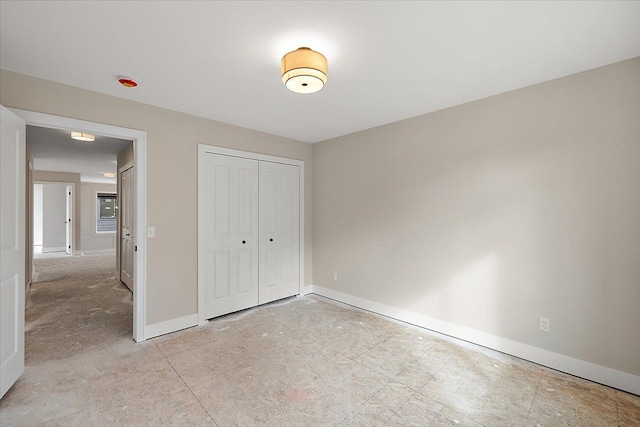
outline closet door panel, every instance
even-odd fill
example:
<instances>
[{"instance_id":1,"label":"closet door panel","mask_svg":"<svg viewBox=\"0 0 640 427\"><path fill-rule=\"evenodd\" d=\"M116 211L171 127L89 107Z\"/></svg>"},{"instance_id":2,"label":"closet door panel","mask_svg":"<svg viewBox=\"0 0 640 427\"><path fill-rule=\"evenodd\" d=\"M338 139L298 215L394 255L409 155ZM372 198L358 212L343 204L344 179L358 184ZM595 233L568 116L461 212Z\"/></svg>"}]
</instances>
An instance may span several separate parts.
<instances>
[{"instance_id":1,"label":"closet door panel","mask_svg":"<svg viewBox=\"0 0 640 427\"><path fill-rule=\"evenodd\" d=\"M205 164L205 201L204 205L205 225L199 236L203 241L206 252L205 279L206 318L210 318L258 305L258 169L258 161L214 154L207 154Z\"/></svg>"},{"instance_id":2,"label":"closet door panel","mask_svg":"<svg viewBox=\"0 0 640 427\"><path fill-rule=\"evenodd\" d=\"M259 281L259 300L260 304L299 294L299 212L300 208L299 197L299 167L290 165L261 161L259 169L260 175L260 190L259 213L260 222Z\"/></svg>"}]
</instances>

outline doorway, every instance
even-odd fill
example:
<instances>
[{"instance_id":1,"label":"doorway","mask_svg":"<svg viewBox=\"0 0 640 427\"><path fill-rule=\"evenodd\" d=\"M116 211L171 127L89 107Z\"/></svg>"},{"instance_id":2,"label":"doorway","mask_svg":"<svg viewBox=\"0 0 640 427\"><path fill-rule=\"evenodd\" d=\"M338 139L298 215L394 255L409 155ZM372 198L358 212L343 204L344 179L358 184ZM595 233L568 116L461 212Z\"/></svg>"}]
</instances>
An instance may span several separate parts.
<instances>
[{"instance_id":1,"label":"doorway","mask_svg":"<svg viewBox=\"0 0 640 427\"><path fill-rule=\"evenodd\" d=\"M74 254L75 246L74 242L73 223L75 225L73 196L76 190L74 183L35 181L33 185L33 214L33 258L48 256L62 256Z\"/></svg>"},{"instance_id":2,"label":"doorway","mask_svg":"<svg viewBox=\"0 0 640 427\"><path fill-rule=\"evenodd\" d=\"M146 279L146 235L140 231L146 230L146 132L62 117L16 109L10 109L16 114L25 120L27 125L57 129L73 129L114 138L126 139L133 142L132 160L137 172L133 181L135 205L133 213L133 221L135 225L134 238L133 274L136 285L133 294L133 340L142 342L145 338L145 301ZM76 242L78 238L76 233Z\"/></svg>"}]
</instances>

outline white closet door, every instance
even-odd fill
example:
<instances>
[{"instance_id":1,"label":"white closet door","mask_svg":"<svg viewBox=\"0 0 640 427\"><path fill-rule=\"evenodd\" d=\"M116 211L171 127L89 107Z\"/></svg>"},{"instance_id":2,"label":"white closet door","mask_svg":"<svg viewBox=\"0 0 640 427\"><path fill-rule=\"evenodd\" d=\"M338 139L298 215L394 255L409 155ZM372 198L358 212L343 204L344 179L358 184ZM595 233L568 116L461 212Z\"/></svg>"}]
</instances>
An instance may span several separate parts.
<instances>
[{"instance_id":1,"label":"white closet door","mask_svg":"<svg viewBox=\"0 0 640 427\"><path fill-rule=\"evenodd\" d=\"M260 242L259 303L261 304L298 294L300 278L299 259L300 255L299 240L300 233L299 226L300 201L299 194L299 167L290 165L261 161L259 169L260 175Z\"/></svg>"},{"instance_id":2,"label":"white closet door","mask_svg":"<svg viewBox=\"0 0 640 427\"><path fill-rule=\"evenodd\" d=\"M204 259L205 303L207 319L258 305L258 174L258 161L216 154L206 154L204 170L206 175L204 182L204 228L198 237L204 240L205 255Z\"/></svg>"}]
</instances>

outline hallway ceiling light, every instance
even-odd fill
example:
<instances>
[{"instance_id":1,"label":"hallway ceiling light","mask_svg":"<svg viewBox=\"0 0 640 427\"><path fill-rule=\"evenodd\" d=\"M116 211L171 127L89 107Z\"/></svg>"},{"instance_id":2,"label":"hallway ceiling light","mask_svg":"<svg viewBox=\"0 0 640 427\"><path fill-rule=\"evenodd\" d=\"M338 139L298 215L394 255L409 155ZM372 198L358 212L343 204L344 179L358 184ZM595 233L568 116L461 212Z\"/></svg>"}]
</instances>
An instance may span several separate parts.
<instances>
[{"instance_id":1,"label":"hallway ceiling light","mask_svg":"<svg viewBox=\"0 0 640 427\"><path fill-rule=\"evenodd\" d=\"M71 134L71 138L76 140L88 142L92 142L95 141L95 135L89 133L76 131L72 131Z\"/></svg>"},{"instance_id":2,"label":"hallway ceiling light","mask_svg":"<svg viewBox=\"0 0 640 427\"><path fill-rule=\"evenodd\" d=\"M288 89L294 92L304 94L314 93L322 89L327 80L327 74L328 70L326 57L320 53L312 50L306 47L301 47L298 49L288 53L282 58L281 63L282 81Z\"/></svg>"},{"instance_id":3,"label":"hallway ceiling light","mask_svg":"<svg viewBox=\"0 0 640 427\"><path fill-rule=\"evenodd\" d=\"M115 173L113 172L104 172L103 175L104 177L111 178L115 177Z\"/></svg>"}]
</instances>

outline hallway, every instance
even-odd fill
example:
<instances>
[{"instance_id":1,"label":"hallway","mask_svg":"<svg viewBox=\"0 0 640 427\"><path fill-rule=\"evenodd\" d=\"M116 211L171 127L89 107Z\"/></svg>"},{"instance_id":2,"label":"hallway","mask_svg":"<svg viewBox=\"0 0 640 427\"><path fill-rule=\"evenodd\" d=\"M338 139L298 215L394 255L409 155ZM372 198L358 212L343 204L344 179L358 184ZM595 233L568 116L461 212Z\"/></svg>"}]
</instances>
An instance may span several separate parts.
<instances>
[{"instance_id":1,"label":"hallway","mask_svg":"<svg viewBox=\"0 0 640 427\"><path fill-rule=\"evenodd\" d=\"M132 294L114 278L115 262L113 254L95 253L81 256L37 259L38 279L33 285L26 309L26 371L0 403L0 426L145 426L149 425L242 426L451 426L640 426L640 398L518 359L312 295L285 300L216 319L206 324L137 344L132 339Z\"/></svg>"},{"instance_id":2,"label":"hallway","mask_svg":"<svg viewBox=\"0 0 640 427\"><path fill-rule=\"evenodd\" d=\"M114 277L115 267L115 251L97 251L82 256L41 258L34 260L37 273L26 306L26 349L25 372L0 403L0 422L1 426L50 425L58 426L139 425L156 424L160 422L175 424L190 423L202 424L210 420L152 342L136 344L132 339L132 293Z\"/></svg>"},{"instance_id":3,"label":"hallway","mask_svg":"<svg viewBox=\"0 0 640 427\"><path fill-rule=\"evenodd\" d=\"M27 302L25 314L26 343L26 366L49 360L61 360L107 349L121 340L125 342L131 341L132 331L132 293L115 278L115 250L90 252L84 255L74 257L62 255L36 258L35 263L36 274Z\"/></svg>"}]
</instances>

